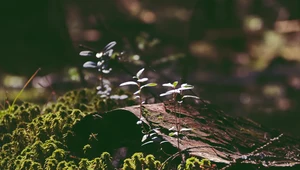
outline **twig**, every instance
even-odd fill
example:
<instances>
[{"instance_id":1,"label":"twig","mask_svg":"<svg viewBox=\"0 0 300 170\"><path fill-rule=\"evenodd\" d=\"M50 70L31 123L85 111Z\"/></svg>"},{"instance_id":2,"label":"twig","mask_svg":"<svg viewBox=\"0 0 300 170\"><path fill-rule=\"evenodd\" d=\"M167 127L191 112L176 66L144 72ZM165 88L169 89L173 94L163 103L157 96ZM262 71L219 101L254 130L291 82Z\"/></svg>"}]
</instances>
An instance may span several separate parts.
<instances>
[{"instance_id":1,"label":"twig","mask_svg":"<svg viewBox=\"0 0 300 170\"><path fill-rule=\"evenodd\" d=\"M247 158L254 155L263 149L270 145L275 141L278 141L283 135L284 134L280 134L280 135L274 138L270 139L270 141L263 145L264 146L259 147L250 153L245 155L242 155L236 159L235 159L229 164L221 169L221 170L225 170L225 169L230 167L240 160L247 160Z\"/></svg>"},{"instance_id":2,"label":"twig","mask_svg":"<svg viewBox=\"0 0 300 170\"><path fill-rule=\"evenodd\" d=\"M172 160L176 157L182 154L182 153L192 149L203 148L212 148L216 155L220 157L221 157L214 149L218 148L221 149L225 150L232 153L235 153L225 148L217 146L196 146L194 147L190 147L177 152L172 155L165 160L162 164L160 169L158 170L162 170L163 166L170 160L172 159Z\"/></svg>"}]
</instances>

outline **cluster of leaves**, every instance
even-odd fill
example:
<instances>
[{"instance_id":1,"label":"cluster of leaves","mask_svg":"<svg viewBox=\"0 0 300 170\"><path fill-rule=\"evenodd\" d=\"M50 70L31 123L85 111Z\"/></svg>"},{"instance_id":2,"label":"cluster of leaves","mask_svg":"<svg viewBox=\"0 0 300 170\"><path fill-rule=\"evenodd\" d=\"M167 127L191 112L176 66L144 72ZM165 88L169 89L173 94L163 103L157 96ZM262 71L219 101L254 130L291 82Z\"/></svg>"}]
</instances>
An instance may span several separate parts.
<instances>
[{"instance_id":1,"label":"cluster of leaves","mask_svg":"<svg viewBox=\"0 0 300 170\"><path fill-rule=\"evenodd\" d=\"M148 78L141 78L141 74L143 73L144 69L144 68L140 70L139 70L135 76L132 77L137 81L128 81L120 84L120 86L133 85L138 87L138 89L137 91L133 93L134 97L134 98L139 99L140 109L140 115L139 117L141 120L143 112L142 108L142 104L144 104L144 102L142 98L142 90L147 87L153 87L157 85L156 83L151 83L143 84L148 81ZM141 123L140 121L139 123Z\"/></svg>"},{"instance_id":2,"label":"cluster of leaves","mask_svg":"<svg viewBox=\"0 0 300 170\"><path fill-rule=\"evenodd\" d=\"M82 56L97 56L95 57L99 60L97 62L89 61L85 62L83 65L84 68L95 68L101 73L107 74L111 72L112 68L110 68L109 62L111 57L113 53L113 51L112 46L113 48L116 44L116 42L114 41L112 41L104 47L104 48L101 52L89 51L81 51L80 54Z\"/></svg>"},{"instance_id":3,"label":"cluster of leaves","mask_svg":"<svg viewBox=\"0 0 300 170\"><path fill-rule=\"evenodd\" d=\"M92 56L96 57L97 61L88 61L83 64L84 69L85 68L96 69L99 73L99 77L100 83L101 84L96 87L97 93L98 94L99 94L101 98L109 98L118 100L122 100L127 98L128 96L124 94L123 95L119 95L115 94L116 95L111 95L112 88L111 87L109 80L103 78L105 74L109 74L112 70L112 66L111 62L120 54L116 52L114 54L114 52L112 48L116 45L116 41L112 41L105 46L101 52L91 51L81 51L79 55L84 56Z\"/></svg>"},{"instance_id":4,"label":"cluster of leaves","mask_svg":"<svg viewBox=\"0 0 300 170\"><path fill-rule=\"evenodd\" d=\"M172 100L174 104L174 108L173 112L176 114L177 110L176 110L179 103L179 113L180 111L180 107L183 102L184 99L189 98L199 99L199 97L192 95L183 95L183 91L190 90L194 88L193 86L186 83L182 84L179 88L176 88L178 84L178 80L172 83L166 83L161 86L169 87L173 88L172 89L164 93L160 94L160 96L165 96L172 95ZM142 90L146 87L153 87L158 85L156 83L152 83L142 84L148 81L148 78L141 78L141 74L143 73L144 69L144 68L140 70L139 70L135 76L133 78L137 80L135 81L128 81L121 84L120 85L120 86L133 85L137 86L138 90L132 94L136 95L134 97L139 99L140 109L140 119L137 123L143 125L142 121L143 109L142 104L143 106L144 102L142 99ZM180 130L180 122L178 122L177 115L176 116L175 127L173 127L169 130L172 131L169 136L172 136L177 137L178 149L180 150L179 142L180 138L181 132L188 131L192 130L188 128L181 128ZM143 137L142 142L144 142L148 139L151 138L151 140L143 144L143 145L151 143L158 142L156 141L162 142L157 136L155 132L150 127L149 131L145 133L145 129L144 126L142 130L143 130L145 134ZM153 131L152 133L150 132Z\"/></svg>"},{"instance_id":5,"label":"cluster of leaves","mask_svg":"<svg viewBox=\"0 0 300 170\"><path fill-rule=\"evenodd\" d=\"M149 155L144 158L142 153L137 153L130 159L126 159L123 168L125 170L148 169L164 169L165 165L160 163L159 161L155 161L154 155ZM188 98L199 99L199 97L192 95L183 95L183 91L190 90L194 88L193 86L186 83L182 84L179 88L176 88L178 84L178 80L172 83L166 83L161 86L173 88L165 93L160 94L160 96L165 96L172 95L172 101L174 104L174 109L173 111L175 115L178 112L180 112L180 107L184 100L184 99ZM142 105L145 103L142 99L142 89L146 87L153 87L158 85L155 83L141 84L148 81L148 78L141 78L141 74L144 72L144 68L137 72L137 74L133 77L137 81L128 81L121 84L119 86L133 85L138 86L138 91L134 92L135 98L139 98L140 110L140 119L137 124L143 124L142 120L143 110ZM182 155L182 163L176 168L179 170L211 170L216 169L216 165L212 166L209 160L204 159L201 161L194 157L189 158L185 162L184 156ZM157 134L156 129L152 129L150 127L149 131L145 133L145 127L141 130L144 131L144 135L142 139L142 146L155 143L159 144L160 146L167 141L162 140L160 136ZM180 128L180 123L177 118L178 116L177 114L176 117L175 126L174 126L168 130L171 131L170 136L173 136L177 138L177 147L179 151L181 151L180 146L180 137L183 137L182 132L193 130L189 128Z\"/></svg>"},{"instance_id":6,"label":"cluster of leaves","mask_svg":"<svg viewBox=\"0 0 300 170\"><path fill-rule=\"evenodd\" d=\"M174 108L173 112L176 114L178 109L180 113L180 107L183 102L184 99L189 98L199 99L199 97L192 95L183 95L183 91L190 90L194 88L195 87L186 83L182 84L181 85L179 88L176 88L178 84L178 81L176 81L172 83L166 83L162 85L166 87L172 88L172 89L164 93L160 94L160 96L165 96L172 95L172 101L174 104ZM182 132L184 132L192 130L193 129L187 128L180 128L180 123L178 120L179 115L176 115L175 117L175 126L174 126L168 130L172 132L169 135L177 138L177 147L180 151L180 137L184 136L183 135Z\"/></svg>"}]
</instances>

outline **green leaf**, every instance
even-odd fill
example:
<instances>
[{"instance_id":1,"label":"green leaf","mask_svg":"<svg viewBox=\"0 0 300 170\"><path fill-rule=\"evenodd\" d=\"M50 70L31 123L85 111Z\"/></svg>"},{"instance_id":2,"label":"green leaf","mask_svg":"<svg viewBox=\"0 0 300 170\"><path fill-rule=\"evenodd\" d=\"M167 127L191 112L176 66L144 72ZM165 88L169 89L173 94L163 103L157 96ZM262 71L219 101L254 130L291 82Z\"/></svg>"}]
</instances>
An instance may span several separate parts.
<instances>
[{"instance_id":1,"label":"green leaf","mask_svg":"<svg viewBox=\"0 0 300 170\"><path fill-rule=\"evenodd\" d=\"M173 84L169 83L166 83L161 86L168 87L175 88Z\"/></svg>"},{"instance_id":2,"label":"green leaf","mask_svg":"<svg viewBox=\"0 0 300 170\"><path fill-rule=\"evenodd\" d=\"M190 98L199 99L199 97L191 95L185 95L182 97L182 101L184 98Z\"/></svg>"},{"instance_id":3,"label":"green leaf","mask_svg":"<svg viewBox=\"0 0 300 170\"><path fill-rule=\"evenodd\" d=\"M91 61L88 61L84 63L83 66L85 68L97 68L97 64Z\"/></svg>"},{"instance_id":4,"label":"green leaf","mask_svg":"<svg viewBox=\"0 0 300 170\"><path fill-rule=\"evenodd\" d=\"M112 59L116 59L117 57L121 55L119 52L113 52L110 58Z\"/></svg>"},{"instance_id":5,"label":"green leaf","mask_svg":"<svg viewBox=\"0 0 300 170\"><path fill-rule=\"evenodd\" d=\"M135 95L140 94L141 90L139 90L133 93Z\"/></svg>"},{"instance_id":6,"label":"green leaf","mask_svg":"<svg viewBox=\"0 0 300 170\"><path fill-rule=\"evenodd\" d=\"M189 128L182 128L181 127L180 132L188 131L191 131L193 129Z\"/></svg>"},{"instance_id":7,"label":"green leaf","mask_svg":"<svg viewBox=\"0 0 300 170\"><path fill-rule=\"evenodd\" d=\"M152 141L157 142L161 141L160 138L159 138L156 136L155 136L151 138Z\"/></svg>"},{"instance_id":8,"label":"green leaf","mask_svg":"<svg viewBox=\"0 0 300 170\"><path fill-rule=\"evenodd\" d=\"M141 145L142 146L149 145L147 144L155 143L153 141L149 141Z\"/></svg>"},{"instance_id":9,"label":"green leaf","mask_svg":"<svg viewBox=\"0 0 300 170\"><path fill-rule=\"evenodd\" d=\"M141 142L143 142L148 138L148 134L147 134L143 136Z\"/></svg>"},{"instance_id":10,"label":"green leaf","mask_svg":"<svg viewBox=\"0 0 300 170\"><path fill-rule=\"evenodd\" d=\"M181 91L185 90L189 90L195 88L192 86L190 87L181 87L177 89Z\"/></svg>"},{"instance_id":11,"label":"green leaf","mask_svg":"<svg viewBox=\"0 0 300 170\"><path fill-rule=\"evenodd\" d=\"M170 135L168 136L172 137L175 136L173 137L178 136L178 132L172 132L168 134Z\"/></svg>"},{"instance_id":12,"label":"green leaf","mask_svg":"<svg viewBox=\"0 0 300 170\"><path fill-rule=\"evenodd\" d=\"M140 82L144 82L148 81L148 78L141 78L143 79L139 79L136 81Z\"/></svg>"},{"instance_id":13,"label":"green leaf","mask_svg":"<svg viewBox=\"0 0 300 170\"><path fill-rule=\"evenodd\" d=\"M149 83L147 84L146 84L142 86L141 85L141 89L145 87L152 87L157 86L157 83Z\"/></svg>"},{"instance_id":14,"label":"green leaf","mask_svg":"<svg viewBox=\"0 0 300 170\"><path fill-rule=\"evenodd\" d=\"M160 94L161 98L163 96L171 95L177 93L179 94L181 92L177 89L173 89L175 90L170 90L164 93Z\"/></svg>"},{"instance_id":15,"label":"green leaf","mask_svg":"<svg viewBox=\"0 0 300 170\"><path fill-rule=\"evenodd\" d=\"M186 83L183 84L182 84L180 88L177 89L181 91L183 90L187 90L192 89L195 87Z\"/></svg>"},{"instance_id":16,"label":"green leaf","mask_svg":"<svg viewBox=\"0 0 300 170\"><path fill-rule=\"evenodd\" d=\"M139 84L133 81L129 81L127 82L123 82L125 83L120 84L120 86L133 85L139 86L137 85Z\"/></svg>"},{"instance_id":17,"label":"green leaf","mask_svg":"<svg viewBox=\"0 0 300 170\"><path fill-rule=\"evenodd\" d=\"M173 126L167 130L171 131L176 131L176 130L175 126Z\"/></svg>"},{"instance_id":18,"label":"green leaf","mask_svg":"<svg viewBox=\"0 0 300 170\"><path fill-rule=\"evenodd\" d=\"M183 100L179 100L179 101L176 102L180 104L183 103Z\"/></svg>"},{"instance_id":19,"label":"green leaf","mask_svg":"<svg viewBox=\"0 0 300 170\"><path fill-rule=\"evenodd\" d=\"M137 125L141 125L142 124L142 120L140 120L136 122Z\"/></svg>"},{"instance_id":20,"label":"green leaf","mask_svg":"<svg viewBox=\"0 0 300 170\"><path fill-rule=\"evenodd\" d=\"M161 141L160 144L168 143L170 142L163 140L165 141Z\"/></svg>"},{"instance_id":21,"label":"green leaf","mask_svg":"<svg viewBox=\"0 0 300 170\"><path fill-rule=\"evenodd\" d=\"M128 98L128 96L126 95L122 95L118 97L120 98L118 99L123 100Z\"/></svg>"},{"instance_id":22,"label":"green leaf","mask_svg":"<svg viewBox=\"0 0 300 170\"><path fill-rule=\"evenodd\" d=\"M79 55L82 56L93 56L94 54L94 52L90 51L81 51Z\"/></svg>"},{"instance_id":23,"label":"green leaf","mask_svg":"<svg viewBox=\"0 0 300 170\"><path fill-rule=\"evenodd\" d=\"M154 136L152 135L158 135L155 133L150 133L150 137Z\"/></svg>"},{"instance_id":24,"label":"green leaf","mask_svg":"<svg viewBox=\"0 0 300 170\"><path fill-rule=\"evenodd\" d=\"M138 79L140 79L140 75L143 73L144 69L143 67L142 69L137 72L136 77Z\"/></svg>"},{"instance_id":25,"label":"green leaf","mask_svg":"<svg viewBox=\"0 0 300 170\"><path fill-rule=\"evenodd\" d=\"M174 81L173 84L173 85L175 89L178 84L178 81Z\"/></svg>"}]
</instances>

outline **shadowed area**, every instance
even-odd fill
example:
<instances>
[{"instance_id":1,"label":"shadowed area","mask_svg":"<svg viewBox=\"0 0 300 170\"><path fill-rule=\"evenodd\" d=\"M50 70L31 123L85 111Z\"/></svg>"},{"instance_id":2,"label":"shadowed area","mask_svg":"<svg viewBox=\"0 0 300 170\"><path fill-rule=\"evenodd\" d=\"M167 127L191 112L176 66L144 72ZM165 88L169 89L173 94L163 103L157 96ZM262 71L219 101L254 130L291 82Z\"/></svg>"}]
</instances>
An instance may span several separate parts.
<instances>
[{"instance_id":1,"label":"shadowed area","mask_svg":"<svg viewBox=\"0 0 300 170\"><path fill-rule=\"evenodd\" d=\"M102 152L106 151L113 155L117 149L124 147L128 148L127 156L140 150L142 134L141 133L140 126L136 124L138 118L134 115L128 111L124 110L116 110L101 114L91 114L85 117L72 128L76 136L69 138L67 144L71 152L75 154L80 157L86 157L91 158L99 156ZM88 144L92 145L91 146L91 151L85 155L83 152L83 147Z\"/></svg>"}]
</instances>

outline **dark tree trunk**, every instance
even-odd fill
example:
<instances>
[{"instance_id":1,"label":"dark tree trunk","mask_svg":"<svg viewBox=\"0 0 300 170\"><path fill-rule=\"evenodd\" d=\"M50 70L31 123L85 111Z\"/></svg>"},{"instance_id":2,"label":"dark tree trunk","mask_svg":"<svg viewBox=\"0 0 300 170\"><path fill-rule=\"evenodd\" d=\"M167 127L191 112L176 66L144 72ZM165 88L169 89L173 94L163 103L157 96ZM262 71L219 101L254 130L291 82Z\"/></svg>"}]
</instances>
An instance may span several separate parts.
<instances>
[{"instance_id":1,"label":"dark tree trunk","mask_svg":"<svg viewBox=\"0 0 300 170\"><path fill-rule=\"evenodd\" d=\"M27 76L32 74L41 66L43 73L49 73L49 71L55 71L63 66L73 64L76 60L76 58L66 24L64 5L64 1L57 0L37 1L18 1L4 1L2 5L5 9L3 21L4 30L1 33L1 39L2 43L1 48L1 54L2 60L0 68L1 71L14 74L27 75Z\"/></svg>"}]
</instances>

